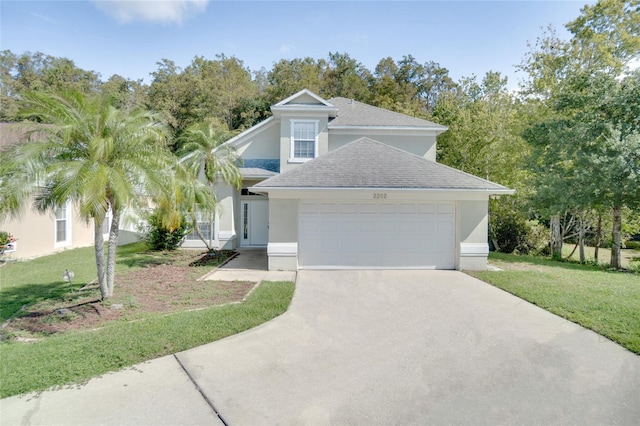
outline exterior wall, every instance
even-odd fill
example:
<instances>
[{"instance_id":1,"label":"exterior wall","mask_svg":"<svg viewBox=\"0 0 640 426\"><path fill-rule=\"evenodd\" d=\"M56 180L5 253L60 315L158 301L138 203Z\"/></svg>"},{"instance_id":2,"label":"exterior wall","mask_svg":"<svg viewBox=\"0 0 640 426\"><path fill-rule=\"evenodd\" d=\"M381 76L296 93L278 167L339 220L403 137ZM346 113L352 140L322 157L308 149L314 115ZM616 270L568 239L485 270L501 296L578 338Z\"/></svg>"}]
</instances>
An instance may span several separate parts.
<instances>
[{"instance_id":1,"label":"exterior wall","mask_svg":"<svg viewBox=\"0 0 640 426\"><path fill-rule=\"evenodd\" d=\"M317 105L321 106L322 104L315 98L305 93L295 98L295 102L292 102L288 104L291 105L300 104L305 105Z\"/></svg>"},{"instance_id":2,"label":"exterior wall","mask_svg":"<svg viewBox=\"0 0 640 426\"><path fill-rule=\"evenodd\" d=\"M4 254L5 258L20 259L27 259L42 256L69 249L82 247L93 246L93 221L87 222L78 216L76 210L72 208L70 232L72 237L67 244L58 247L55 242L55 218L53 213L40 214L34 211L27 211L21 219L17 220L10 219L0 222L0 229L8 232L17 238L16 251Z\"/></svg>"},{"instance_id":3,"label":"exterior wall","mask_svg":"<svg viewBox=\"0 0 640 426\"><path fill-rule=\"evenodd\" d=\"M454 202L456 210L456 243L457 249L456 270L486 270L488 251L487 235L488 223L488 195L470 192L446 191L423 191L387 190L386 202L400 202L404 201L423 202ZM270 270L297 270L298 214L300 200L362 201L372 201L372 193L380 191L372 189L359 191L345 190L290 190L274 191L270 192L269 231L268 253Z\"/></svg>"},{"instance_id":4,"label":"exterior wall","mask_svg":"<svg viewBox=\"0 0 640 426\"><path fill-rule=\"evenodd\" d=\"M280 159L280 130L279 121L274 120L274 123L261 131L257 132L247 139L249 140L237 148L237 153L244 159Z\"/></svg>"},{"instance_id":5,"label":"exterior wall","mask_svg":"<svg viewBox=\"0 0 640 426\"><path fill-rule=\"evenodd\" d=\"M237 236L239 232L236 227L240 222L239 215L240 209L237 205L238 195L238 191L229 184L220 183L215 185L215 190L218 202L218 210L215 222L214 231L218 238L218 247L221 249L233 249L239 247L239 242Z\"/></svg>"},{"instance_id":6,"label":"exterior wall","mask_svg":"<svg viewBox=\"0 0 640 426\"><path fill-rule=\"evenodd\" d=\"M269 270L297 270L298 266L297 260L298 222L298 200L286 199L275 199L271 198L269 201L269 241L267 249L269 264Z\"/></svg>"},{"instance_id":7,"label":"exterior wall","mask_svg":"<svg viewBox=\"0 0 640 426\"><path fill-rule=\"evenodd\" d=\"M457 223L459 242L459 252L458 269L463 270L487 270L488 244L488 195L485 200L463 201L459 201L457 211L458 212Z\"/></svg>"},{"instance_id":8,"label":"exterior wall","mask_svg":"<svg viewBox=\"0 0 640 426\"><path fill-rule=\"evenodd\" d=\"M378 133L361 131L363 132L349 134L330 132L329 137L328 150L331 151L347 144L361 137L368 137L375 140L428 159L432 161L436 161L436 135L401 135L389 133Z\"/></svg>"},{"instance_id":9,"label":"exterior wall","mask_svg":"<svg viewBox=\"0 0 640 426\"><path fill-rule=\"evenodd\" d=\"M318 148L316 154L318 156L325 154L329 150L328 121L328 115L326 114L323 116L307 114L283 114L280 121L280 161L281 173L289 170L303 163L305 161L291 161L291 120L303 120L318 121Z\"/></svg>"}]
</instances>

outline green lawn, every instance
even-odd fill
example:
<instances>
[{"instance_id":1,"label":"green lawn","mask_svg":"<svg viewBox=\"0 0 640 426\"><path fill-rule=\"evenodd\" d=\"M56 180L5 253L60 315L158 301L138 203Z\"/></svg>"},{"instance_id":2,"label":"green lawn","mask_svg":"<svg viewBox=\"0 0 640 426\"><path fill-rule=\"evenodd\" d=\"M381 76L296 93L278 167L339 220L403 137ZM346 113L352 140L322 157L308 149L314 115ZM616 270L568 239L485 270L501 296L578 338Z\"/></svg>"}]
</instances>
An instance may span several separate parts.
<instances>
[{"instance_id":1,"label":"green lawn","mask_svg":"<svg viewBox=\"0 0 640 426\"><path fill-rule=\"evenodd\" d=\"M96 278L96 267L93 247L88 247L63 251L59 253L23 262L8 263L0 267L0 321L4 321L11 317L25 305L30 305L45 300L59 298L69 292L69 284L64 282L62 278L65 268L73 271L75 275L73 282L75 290ZM147 253L145 243L135 243L119 247L117 253L116 271L121 272L139 268L153 261L162 254Z\"/></svg>"},{"instance_id":2,"label":"green lawn","mask_svg":"<svg viewBox=\"0 0 640 426\"><path fill-rule=\"evenodd\" d=\"M470 274L556 314L595 331L640 355L640 274L636 273L603 270L593 266L559 262L528 256L520 256L491 253L489 263L504 270L494 272L490 271L474 272Z\"/></svg>"},{"instance_id":3,"label":"green lawn","mask_svg":"<svg viewBox=\"0 0 640 426\"><path fill-rule=\"evenodd\" d=\"M633 260L637 264L640 260L640 250L622 249L621 252L621 263L623 268L628 268ZM610 249L604 248L599 248L598 263L608 265L610 261L611 252ZM587 261L591 262L595 260L595 248L587 246L585 248L585 257ZM563 246L563 257L567 257L573 250L574 244L565 244ZM575 251L570 259L575 261L579 261L579 246Z\"/></svg>"},{"instance_id":4,"label":"green lawn","mask_svg":"<svg viewBox=\"0 0 640 426\"><path fill-rule=\"evenodd\" d=\"M41 390L54 386L83 382L92 377L151 359L181 351L226 337L259 325L285 312L293 294L294 284L290 282L263 282L245 302L200 310L153 316L142 321L130 322L115 322L97 330L68 332L54 335L32 343L9 341L0 342L1 363L0 368L0 397ZM0 300L3 319L10 317L23 305L46 299L59 297L68 291L68 284L61 283L61 275L65 268L74 269L77 283L92 281L96 266L91 263L92 249L77 249L27 262L2 266L0 270L2 281ZM143 245L119 247L118 270L137 268L146 262L152 262L154 255L142 253Z\"/></svg>"}]
</instances>

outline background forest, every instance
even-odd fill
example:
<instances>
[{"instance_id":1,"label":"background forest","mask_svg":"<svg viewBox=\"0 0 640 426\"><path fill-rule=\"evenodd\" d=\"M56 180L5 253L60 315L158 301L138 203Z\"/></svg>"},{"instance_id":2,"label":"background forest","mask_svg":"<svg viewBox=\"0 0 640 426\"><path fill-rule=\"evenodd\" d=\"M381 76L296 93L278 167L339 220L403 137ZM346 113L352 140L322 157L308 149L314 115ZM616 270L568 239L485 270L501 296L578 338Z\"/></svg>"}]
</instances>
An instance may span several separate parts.
<instances>
[{"instance_id":1,"label":"background forest","mask_svg":"<svg viewBox=\"0 0 640 426\"><path fill-rule=\"evenodd\" d=\"M161 59L147 84L114 75L105 79L94 71L79 69L72 60L35 52L16 53L6 50L0 53L1 121L18 121L19 104L26 93L81 91L85 96L107 97L115 108L127 112L142 108L162 114L169 126L172 151L179 152L183 134L194 124L208 123L232 136L270 116L269 106L306 87L324 98L340 96L447 125L450 129L438 138L438 161L517 190L516 195L491 201L489 241L493 249L506 252L539 253L561 258L563 242L574 244L582 262L587 261L584 245L596 247L594 260L598 261L598 247L612 247L610 265L620 268L620 247L632 246L640 233L640 52L640 1L603 0L583 8L580 16L566 25L572 36L569 40L560 39L551 27L530 44L517 67L522 76L518 91L509 91L507 79L497 71L453 81L446 66L430 61L421 64L410 53L400 58L382 57L373 71L347 53L329 52L326 58L281 59L269 69L249 70L240 58L220 54L210 58L197 56L183 69L169 59Z\"/></svg>"}]
</instances>

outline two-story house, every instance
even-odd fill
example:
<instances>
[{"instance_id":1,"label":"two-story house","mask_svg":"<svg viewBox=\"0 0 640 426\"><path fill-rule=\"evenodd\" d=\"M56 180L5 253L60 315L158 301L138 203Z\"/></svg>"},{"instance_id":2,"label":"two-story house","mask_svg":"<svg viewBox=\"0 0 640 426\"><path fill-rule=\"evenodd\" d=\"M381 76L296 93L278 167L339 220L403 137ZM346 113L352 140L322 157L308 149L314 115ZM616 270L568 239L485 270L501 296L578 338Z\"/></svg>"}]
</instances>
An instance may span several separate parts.
<instances>
[{"instance_id":1,"label":"two-story house","mask_svg":"<svg viewBox=\"0 0 640 426\"><path fill-rule=\"evenodd\" d=\"M228 141L243 159L243 186L240 191L225 184L217 184L216 189L220 205L212 232L219 248L266 247L270 270L371 268L428 269L486 269L488 251L487 236L489 196L514 193L510 189L436 162L436 136L448 129L432 122L375 107L345 98L323 99L306 89L271 107L273 116ZM192 237L185 242L184 247L199 246L198 240Z\"/></svg>"}]
</instances>

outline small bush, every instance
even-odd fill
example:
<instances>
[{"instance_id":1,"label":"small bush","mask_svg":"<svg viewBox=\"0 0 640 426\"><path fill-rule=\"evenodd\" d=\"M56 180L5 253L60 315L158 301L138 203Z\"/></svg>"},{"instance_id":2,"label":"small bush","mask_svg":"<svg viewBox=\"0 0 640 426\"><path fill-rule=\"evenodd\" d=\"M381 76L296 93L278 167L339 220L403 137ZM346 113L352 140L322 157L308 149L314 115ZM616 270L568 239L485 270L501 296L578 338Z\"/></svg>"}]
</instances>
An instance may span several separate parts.
<instances>
[{"instance_id":1,"label":"small bush","mask_svg":"<svg viewBox=\"0 0 640 426\"><path fill-rule=\"evenodd\" d=\"M148 227L144 234L143 239L149 246L152 251L169 251L177 249L186 235L188 234L188 229L185 220L181 220L181 227L171 230L165 229L157 215L153 213L149 215L148 222Z\"/></svg>"},{"instance_id":2,"label":"small bush","mask_svg":"<svg viewBox=\"0 0 640 426\"><path fill-rule=\"evenodd\" d=\"M520 212L512 209L503 209L495 208L491 210L489 225L490 242L492 250L507 253L532 254L541 254L549 245L548 229L537 221L527 221Z\"/></svg>"},{"instance_id":3,"label":"small bush","mask_svg":"<svg viewBox=\"0 0 640 426\"><path fill-rule=\"evenodd\" d=\"M494 250L506 253L512 253L517 249L521 250L523 246L526 246L526 238L528 230L526 220L514 210L506 209L493 209L490 214L489 227L490 241Z\"/></svg>"},{"instance_id":4,"label":"small bush","mask_svg":"<svg viewBox=\"0 0 640 426\"><path fill-rule=\"evenodd\" d=\"M629 249L640 250L640 241L626 241L624 244L625 248Z\"/></svg>"}]
</instances>

